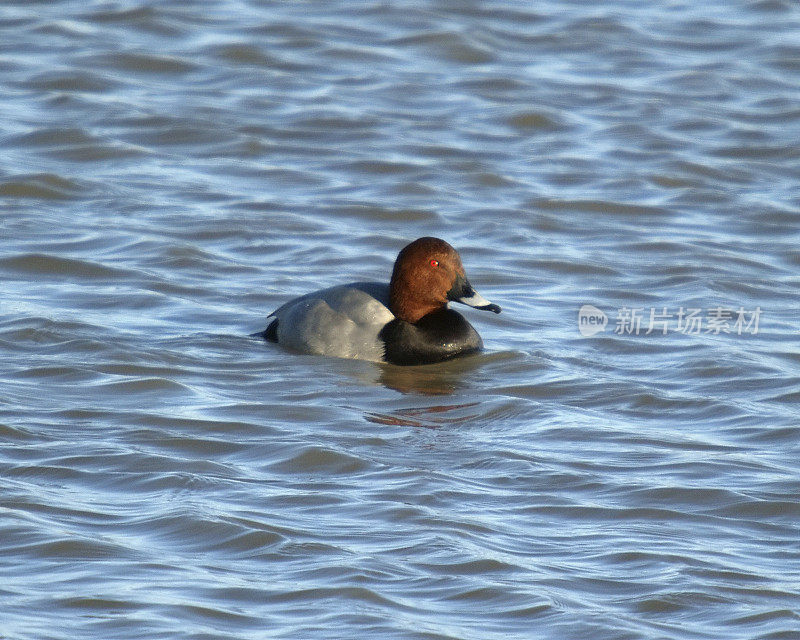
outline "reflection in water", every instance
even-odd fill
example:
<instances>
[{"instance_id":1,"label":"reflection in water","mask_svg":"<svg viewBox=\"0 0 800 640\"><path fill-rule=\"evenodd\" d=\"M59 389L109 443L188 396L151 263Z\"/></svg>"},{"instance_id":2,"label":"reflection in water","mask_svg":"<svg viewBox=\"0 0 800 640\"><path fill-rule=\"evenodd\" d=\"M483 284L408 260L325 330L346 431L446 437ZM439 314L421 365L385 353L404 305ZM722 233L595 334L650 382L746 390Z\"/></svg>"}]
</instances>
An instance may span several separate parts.
<instances>
[{"instance_id":1,"label":"reflection in water","mask_svg":"<svg viewBox=\"0 0 800 640\"><path fill-rule=\"evenodd\" d=\"M404 367L392 365L380 365L381 370L379 382L388 388L404 393L419 393L427 395L445 395L450 394L463 386L463 382L467 375L480 367L486 360L480 356L470 356L432 365L428 365Z\"/></svg>"},{"instance_id":2,"label":"reflection in water","mask_svg":"<svg viewBox=\"0 0 800 640\"><path fill-rule=\"evenodd\" d=\"M370 422L394 426L406 426L436 429L446 424L456 424L469 422L479 416L474 412L460 414L454 417L448 414L451 412L478 406L480 402L473 402L450 405L438 405L423 407L404 408L388 414L373 412L365 412L365 418ZM430 422L425 422L421 418L429 418ZM435 415L437 414L447 414L449 415Z\"/></svg>"},{"instance_id":3,"label":"reflection in water","mask_svg":"<svg viewBox=\"0 0 800 640\"><path fill-rule=\"evenodd\" d=\"M469 380L472 373L482 370L486 365L500 355L483 353L434 364L415 366L402 366L376 363L365 361L332 359L339 365L335 368L338 374L344 373L348 374L363 384L378 385L406 394L413 393L428 395L449 395L466 386L470 386Z\"/></svg>"}]
</instances>

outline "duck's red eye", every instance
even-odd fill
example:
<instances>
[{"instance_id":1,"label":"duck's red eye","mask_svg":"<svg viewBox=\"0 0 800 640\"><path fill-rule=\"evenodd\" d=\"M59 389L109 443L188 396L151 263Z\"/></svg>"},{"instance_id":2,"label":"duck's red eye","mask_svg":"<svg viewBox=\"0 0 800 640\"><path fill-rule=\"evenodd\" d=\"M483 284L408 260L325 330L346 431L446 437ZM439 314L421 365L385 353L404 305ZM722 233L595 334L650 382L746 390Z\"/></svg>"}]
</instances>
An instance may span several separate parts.
<instances>
[{"instance_id":1,"label":"duck's red eye","mask_svg":"<svg viewBox=\"0 0 800 640\"><path fill-rule=\"evenodd\" d=\"M437 267L439 266L439 262L437 260L433 259L430 260L430 265L433 267Z\"/></svg>"}]
</instances>

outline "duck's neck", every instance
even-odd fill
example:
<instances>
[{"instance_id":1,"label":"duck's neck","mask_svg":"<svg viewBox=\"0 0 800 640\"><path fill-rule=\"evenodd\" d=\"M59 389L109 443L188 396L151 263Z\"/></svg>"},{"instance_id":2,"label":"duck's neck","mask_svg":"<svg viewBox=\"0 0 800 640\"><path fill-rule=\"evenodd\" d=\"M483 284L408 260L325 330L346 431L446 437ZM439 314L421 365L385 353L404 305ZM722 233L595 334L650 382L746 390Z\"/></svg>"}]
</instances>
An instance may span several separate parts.
<instances>
[{"instance_id":1,"label":"duck's neck","mask_svg":"<svg viewBox=\"0 0 800 640\"><path fill-rule=\"evenodd\" d=\"M393 277L390 286L390 311L399 319L414 324L427 314L445 308L447 301L426 300L400 279Z\"/></svg>"}]
</instances>

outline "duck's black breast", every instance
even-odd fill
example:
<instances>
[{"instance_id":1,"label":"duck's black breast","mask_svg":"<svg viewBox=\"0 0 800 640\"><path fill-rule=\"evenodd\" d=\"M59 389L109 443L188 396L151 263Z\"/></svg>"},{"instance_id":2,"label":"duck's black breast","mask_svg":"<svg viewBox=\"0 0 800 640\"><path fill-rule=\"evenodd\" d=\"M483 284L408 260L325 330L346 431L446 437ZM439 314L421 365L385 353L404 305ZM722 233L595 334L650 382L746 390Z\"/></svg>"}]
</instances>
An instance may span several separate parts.
<instances>
[{"instance_id":1,"label":"duck's black breast","mask_svg":"<svg viewBox=\"0 0 800 640\"><path fill-rule=\"evenodd\" d=\"M400 365L430 364L473 353L481 350L483 346L482 340L477 332L465 318L455 311L445 308L426 315L414 324L398 319L394 319L384 326L379 335L385 346L385 360L390 363Z\"/></svg>"}]
</instances>

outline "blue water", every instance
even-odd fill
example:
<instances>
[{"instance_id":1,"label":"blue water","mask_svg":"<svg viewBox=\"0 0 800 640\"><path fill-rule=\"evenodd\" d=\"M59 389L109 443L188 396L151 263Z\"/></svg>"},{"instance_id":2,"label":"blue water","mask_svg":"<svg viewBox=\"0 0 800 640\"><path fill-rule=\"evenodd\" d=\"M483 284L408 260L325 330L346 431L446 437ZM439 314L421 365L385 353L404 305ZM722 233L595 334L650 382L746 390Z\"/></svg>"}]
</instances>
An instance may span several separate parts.
<instances>
[{"instance_id":1,"label":"blue water","mask_svg":"<svg viewBox=\"0 0 800 640\"><path fill-rule=\"evenodd\" d=\"M0 8L0 636L8 640L404 638L417 640L572 639L792 639L800 637L800 324L800 7L790 2L422 2L136 2L6 2ZM292 354L250 336L283 301L314 289L348 281L388 279L398 249L423 234L442 237L459 249L471 281L503 314L464 311L485 341L485 353L446 364L408 368Z\"/></svg>"}]
</instances>

